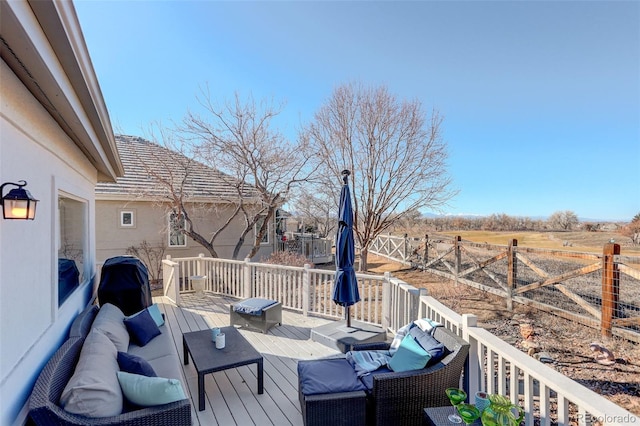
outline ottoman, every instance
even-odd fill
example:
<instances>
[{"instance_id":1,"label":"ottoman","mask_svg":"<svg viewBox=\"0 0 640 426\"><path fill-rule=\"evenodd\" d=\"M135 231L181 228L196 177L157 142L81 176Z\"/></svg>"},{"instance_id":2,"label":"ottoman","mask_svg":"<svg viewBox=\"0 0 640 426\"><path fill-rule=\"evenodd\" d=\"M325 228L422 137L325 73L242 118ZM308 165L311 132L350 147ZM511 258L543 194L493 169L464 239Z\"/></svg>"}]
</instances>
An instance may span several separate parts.
<instances>
[{"instance_id":1,"label":"ottoman","mask_svg":"<svg viewBox=\"0 0 640 426\"><path fill-rule=\"evenodd\" d=\"M350 363L345 358L335 359L298 361L298 390L302 413L304 426L332 426L336 425L361 426L366 425L366 388L358 378Z\"/></svg>"},{"instance_id":2,"label":"ottoman","mask_svg":"<svg viewBox=\"0 0 640 426\"><path fill-rule=\"evenodd\" d=\"M273 326L282 324L282 306L280 302L273 300L261 298L251 298L235 303L230 306L230 325L235 325L252 329L256 329L265 333Z\"/></svg>"}]
</instances>

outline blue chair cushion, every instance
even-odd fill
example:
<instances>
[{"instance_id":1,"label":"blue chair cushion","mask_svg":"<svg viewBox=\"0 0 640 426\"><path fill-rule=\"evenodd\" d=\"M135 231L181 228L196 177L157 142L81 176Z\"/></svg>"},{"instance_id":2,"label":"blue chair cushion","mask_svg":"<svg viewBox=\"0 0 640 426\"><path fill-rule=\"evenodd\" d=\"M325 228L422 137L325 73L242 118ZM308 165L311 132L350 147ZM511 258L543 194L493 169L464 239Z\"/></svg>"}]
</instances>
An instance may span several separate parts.
<instances>
[{"instance_id":1,"label":"blue chair cushion","mask_svg":"<svg viewBox=\"0 0 640 426\"><path fill-rule=\"evenodd\" d=\"M268 307L277 303L277 301L268 299L260 298L251 298L235 303L233 307L234 312L244 313L245 314L258 316L262 314L262 310Z\"/></svg>"},{"instance_id":2,"label":"blue chair cushion","mask_svg":"<svg viewBox=\"0 0 640 426\"><path fill-rule=\"evenodd\" d=\"M361 382L364 384L367 389L368 394L372 391L373 387L374 377L379 374L390 373L394 372L393 371L387 367L381 367L374 371L370 372L371 373L360 377Z\"/></svg>"},{"instance_id":3,"label":"blue chair cushion","mask_svg":"<svg viewBox=\"0 0 640 426\"><path fill-rule=\"evenodd\" d=\"M358 378L355 371L349 362L346 359L341 358L337 359L298 361L298 373L300 384L300 390L305 395L336 393L355 391L366 390L365 386Z\"/></svg>"}]
</instances>

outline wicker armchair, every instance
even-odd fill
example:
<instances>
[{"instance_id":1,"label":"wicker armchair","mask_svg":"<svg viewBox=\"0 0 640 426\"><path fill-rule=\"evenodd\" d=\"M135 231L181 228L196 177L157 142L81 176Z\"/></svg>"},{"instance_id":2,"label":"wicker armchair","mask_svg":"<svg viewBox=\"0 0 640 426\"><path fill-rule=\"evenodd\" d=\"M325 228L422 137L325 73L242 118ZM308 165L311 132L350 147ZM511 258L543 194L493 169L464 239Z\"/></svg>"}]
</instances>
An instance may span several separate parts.
<instances>
[{"instance_id":1,"label":"wicker armchair","mask_svg":"<svg viewBox=\"0 0 640 426\"><path fill-rule=\"evenodd\" d=\"M373 388L367 396L367 424L376 426L389 425L397 426L406 425L423 425L423 409L427 407L445 406L450 404L444 390L449 387L458 387L469 350L469 344L464 340L443 327L437 327L434 337L445 345L449 353L438 363L420 370L401 372L380 373L373 376ZM389 343L373 343L353 346L353 350L366 350L389 349Z\"/></svg>"}]
</instances>

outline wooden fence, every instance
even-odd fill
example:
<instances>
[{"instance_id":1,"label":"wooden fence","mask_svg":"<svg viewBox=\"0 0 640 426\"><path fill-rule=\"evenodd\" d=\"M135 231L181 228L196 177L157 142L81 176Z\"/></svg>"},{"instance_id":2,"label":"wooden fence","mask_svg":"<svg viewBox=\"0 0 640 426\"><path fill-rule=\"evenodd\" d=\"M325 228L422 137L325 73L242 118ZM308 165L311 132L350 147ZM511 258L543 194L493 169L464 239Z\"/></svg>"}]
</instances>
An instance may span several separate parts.
<instances>
[{"instance_id":1,"label":"wooden fence","mask_svg":"<svg viewBox=\"0 0 640 426\"><path fill-rule=\"evenodd\" d=\"M621 256L620 244L610 243L604 245L602 254L520 247L517 240L510 240L507 245L482 244L445 236L417 238L387 236L380 236L370 247L369 252L409 265L424 269L431 273L502 297L510 310L515 302L525 304L582 324L600 329L603 335L608 336L614 334L640 343L640 256Z\"/></svg>"}]
</instances>

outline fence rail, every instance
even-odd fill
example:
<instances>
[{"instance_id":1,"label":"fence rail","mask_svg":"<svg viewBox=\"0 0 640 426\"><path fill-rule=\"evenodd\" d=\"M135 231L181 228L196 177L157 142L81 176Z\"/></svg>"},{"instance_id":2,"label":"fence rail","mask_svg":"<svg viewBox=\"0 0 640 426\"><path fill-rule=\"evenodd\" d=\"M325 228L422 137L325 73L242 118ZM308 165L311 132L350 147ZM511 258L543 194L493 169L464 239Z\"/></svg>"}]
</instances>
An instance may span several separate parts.
<instances>
[{"instance_id":1,"label":"fence rail","mask_svg":"<svg viewBox=\"0 0 640 426\"><path fill-rule=\"evenodd\" d=\"M604 246L602 254L520 247L514 238L506 245L484 244L464 241L459 237L426 237L422 239L388 236L381 236L372 243L369 252L421 268L435 274L498 296L503 298L508 309L512 309L514 302L526 304L576 322L599 329L604 336L616 335L640 343L640 256L621 256L619 244L609 243Z\"/></svg>"},{"instance_id":2,"label":"fence rail","mask_svg":"<svg viewBox=\"0 0 640 426\"><path fill-rule=\"evenodd\" d=\"M392 332L414 320L425 317L437 321L470 342L471 348L464 375L464 386L470 396L479 391L508 395L513 402L522 405L526 412L525 425L617 425L640 425L640 419L628 411L516 349L477 325L477 318L472 315L460 315L428 295L425 289L418 289L388 273L383 276L356 274L362 300L350 310L357 320L377 324ZM163 261L164 293L178 304L180 293L193 292L191 277L206 275L205 291L238 298L258 296L279 299L285 308L298 311L305 315L317 315L333 318L343 318L344 310L331 301L334 273L324 270L312 269L307 264L304 268L207 258L202 255L195 258L174 259L168 258Z\"/></svg>"}]
</instances>

